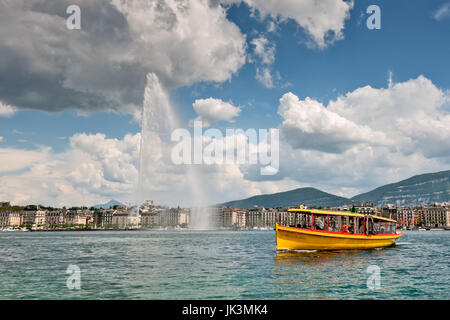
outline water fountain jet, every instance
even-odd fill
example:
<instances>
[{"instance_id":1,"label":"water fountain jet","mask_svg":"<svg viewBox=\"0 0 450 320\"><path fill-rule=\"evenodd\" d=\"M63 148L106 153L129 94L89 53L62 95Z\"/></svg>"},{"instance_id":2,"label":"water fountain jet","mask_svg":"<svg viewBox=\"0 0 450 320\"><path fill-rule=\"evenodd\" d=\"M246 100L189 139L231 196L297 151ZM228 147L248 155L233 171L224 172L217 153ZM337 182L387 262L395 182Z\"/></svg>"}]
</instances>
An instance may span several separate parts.
<instances>
[{"instance_id":1,"label":"water fountain jet","mask_svg":"<svg viewBox=\"0 0 450 320\"><path fill-rule=\"evenodd\" d=\"M167 165L162 159L161 155L167 152L167 148L163 147L171 145L170 138L172 131L180 127L179 122L175 111L171 103L168 92L160 82L156 74L150 72L147 76L147 84L144 94L144 99L141 117L141 136L139 154L138 182L136 196L136 201L138 205L144 202L146 195L150 195L146 188L149 183L154 183L155 179L151 180L151 175L157 175L157 170L151 171L152 167L159 167L155 164ZM191 212L189 228L199 230L207 230L213 228L211 218L211 210L206 207L206 200L205 191L200 170L194 165L187 165L185 173L186 180L181 182L185 184L190 200ZM175 197L178 195L171 195Z\"/></svg>"}]
</instances>

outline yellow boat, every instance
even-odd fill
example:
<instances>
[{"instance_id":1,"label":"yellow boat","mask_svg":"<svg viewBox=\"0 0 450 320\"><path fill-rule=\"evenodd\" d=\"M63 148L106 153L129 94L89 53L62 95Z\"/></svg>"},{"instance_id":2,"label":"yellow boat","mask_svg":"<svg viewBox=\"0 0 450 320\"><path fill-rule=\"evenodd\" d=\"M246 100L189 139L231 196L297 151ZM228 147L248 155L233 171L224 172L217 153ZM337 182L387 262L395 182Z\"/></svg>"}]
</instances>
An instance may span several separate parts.
<instances>
[{"instance_id":1,"label":"yellow boat","mask_svg":"<svg viewBox=\"0 0 450 320\"><path fill-rule=\"evenodd\" d=\"M284 226L276 222L276 230L277 250L327 250L350 249L366 249L384 247L393 245L398 238L402 236L402 233L397 233L395 220L390 219L373 215L362 214L351 212L316 210L310 209L290 209L287 211L295 213L289 224Z\"/></svg>"}]
</instances>

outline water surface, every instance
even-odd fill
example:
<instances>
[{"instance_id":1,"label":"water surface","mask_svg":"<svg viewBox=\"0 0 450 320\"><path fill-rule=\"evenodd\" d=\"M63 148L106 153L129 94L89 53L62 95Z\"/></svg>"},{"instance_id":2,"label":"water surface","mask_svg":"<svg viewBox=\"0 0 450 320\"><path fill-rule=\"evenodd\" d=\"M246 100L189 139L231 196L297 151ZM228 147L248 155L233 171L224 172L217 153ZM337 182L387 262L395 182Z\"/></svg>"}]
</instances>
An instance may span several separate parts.
<instances>
[{"instance_id":1,"label":"water surface","mask_svg":"<svg viewBox=\"0 0 450 320\"><path fill-rule=\"evenodd\" d=\"M0 232L0 299L7 299L446 299L450 299L449 260L450 231L406 231L396 246L380 249L360 251L304 252L276 252L275 247L275 231L100 231L96 232ZM67 288L66 282L69 275L65 273L69 265L77 265L81 271L81 290L71 290ZM381 270L380 289L372 290L367 287L368 276L367 269L370 265L377 265Z\"/></svg>"}]
</instances>

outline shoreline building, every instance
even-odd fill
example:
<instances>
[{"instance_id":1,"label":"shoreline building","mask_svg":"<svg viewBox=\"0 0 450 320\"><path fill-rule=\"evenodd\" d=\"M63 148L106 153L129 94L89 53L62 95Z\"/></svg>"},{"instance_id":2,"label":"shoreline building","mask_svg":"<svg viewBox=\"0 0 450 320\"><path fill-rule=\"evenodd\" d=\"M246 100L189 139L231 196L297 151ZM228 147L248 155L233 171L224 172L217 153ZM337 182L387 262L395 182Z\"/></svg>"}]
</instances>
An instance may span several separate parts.
<instances>
[{"instance_id":1,"label":"shoreline building","mask_svg":"<svg viewBox=\"0 0 450 320\"><path fill-rule=\"evenodd\" d=\"M229 207L223 207L218 210L222 212L222 225L220 225L224 228L238 228L242 229L246 227L246 209L240 209Z\"/></svg>"},{"instance_id":2,"label":"shoreline building","mask_svg":"<svg viewBox=\"0 0 450 320\"><path fill-rule=\"evenodd\" d=\"M128 214L127 212L119 211L115 210L115 212L113 212L112 219L112 227L120 229L127 229L129 220L128 218Z\"/></svg>"},{"instance_id":3,"label":"shoreline building","mask_svg":"<svg viewBox=\"0 0 450 320\"><path fill-rule=\"evenodd\" d=\"M425 228L450 228L450 206L447 204L439 206L431 206L424 208L423 215L423 221Z\"/></svg>"},{"instance_id":4,"label":"shoreline building","mask_svg":"<svg viewBox=\"0 0 450 320\"><path fill-rule=\"evenodd\" d=\"M51 211L48 211L46 214L45 225L47 229L49 229L57 227L64 225L66 212L65 210L56 210Z\"/></svg>"},{"instance_id":5,"label":"shoreline building","mask_svg":"<svg viewBox=\"0 0 450 320\"><path fill-rule=\"evenodd\" d=\"M181 210L179 213L178 221L178 225L181 227L186 227L189 225L190 219L190 209L186 208L185 209L181 209Z\"/></svg>"},{"instance_id":6,"label":"shoreline building","mask_svg":"<svg viewBox=\"0 0 450 320\"><path fill-rule=\"evenodd\" d=\"M396 213L393 219L397 221L397 225L403 227L409 228L410 227L416 227L418 223L419 220L420 222L420 213L417 208L407 207L400 207L396 208Z\"/></svg>"},{"instance_id":7,"label":"shoreline building","mask_svg":"<svg viewBox=\"0 0 450 320\"><path fill-rule=\"evenodd\" d=\"M113 223L113 216L114 210L110 209L103 209L98 211L94 211L93 216L93 220L94 228L98 229L102 229L110 227L112 227Z\"/></svg>"},{"instance_id":8,"label":"shoreline building","mask_svg":"<svg viewBox=\"0 0 450 320\"><path fill-rule=\"evenodd\" d=\"M246 226L246 210L242 209L234 209L232 215L232 227L237 228L245 228Z\"/></svg>"}]
</instances>

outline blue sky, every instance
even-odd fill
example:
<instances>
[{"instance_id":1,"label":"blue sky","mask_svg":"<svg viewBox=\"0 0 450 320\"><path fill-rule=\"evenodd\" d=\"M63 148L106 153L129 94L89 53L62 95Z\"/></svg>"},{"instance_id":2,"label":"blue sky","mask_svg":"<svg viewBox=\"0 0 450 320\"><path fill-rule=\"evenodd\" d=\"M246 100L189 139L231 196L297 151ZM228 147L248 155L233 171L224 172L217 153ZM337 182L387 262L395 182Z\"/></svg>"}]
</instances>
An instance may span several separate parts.
<instances>
[{"instance_id":1,"label":"blue sky","mask_svg":"<svg viewBox=\"0 0 450 320\"><path fill-rule=\"evenodd\" d=\"M215 98L241 108L240 115L231 122L225 120L214 123L214 127L224 129L231 126L237 128L283 128L283 117L279 115L280 98L290 91L302 102L308 97L320 103L327 109L329 102L366 86L378 89L388 89L389 77L394 84L405 83L422 75L447 97L450 86L450 17L448 1L404 1L355 1L349 12L349 18L343 21L342 38L327 42L323 48L313 41L307 29L297 20L275 12L266 12L266 18L262 17L264 9L245 2L225 5L227 23L234 24L245 39L245 62L231 72L232 77L213 76L177 83L177 77L166 82L171 100L181 119L183 126L188 127L188 122L198 116L192 105L198 99ZM71 150L70 137L83 133L87 135L105 134L105 139L123 139L126 134L134 135L140 132L140 124L132 110L139 110L139 93L127 100L128 108L122 108L123 98L108 110L108 106L78 108L37 106L35 102L32 109L24 105L18 105L18 93L12 92L8 85L8 77L4 76L0 82L0 103L13 106L15 112L8 116L0 116L0 148L7 149L35 151L43 147L50 147L52 155L59 155ZM360 171L352 186L348 185L344 189L337 187L349 174L343 169L339 180L328 183L318 183L314 186L345 195L369 189L380 183L387 182L427 170L444 169L448 165L447 158L434 156L432 151L422 151L423 161L415 158L416 165L394 170L391 165L384 167L378 162L373 164L376 168L384 168L386 175L385 180ZM256 53L252 39L266 38L269 47L275 48L273 62L264 64ZM381 8L381 30L369 30L366 26L367 15L366 8L374 3ZM314 184L312 180L288 177L284 174L279 189ZM273 87L267 87L256 78L256 69L269 69L273 82ZM336 113L359 125L364 125L357 116L350 117L346 112L336 108ZM436 105L436 110L448 110L448 103L444 102ZM407 137L413 146L415 137L401 133L403 138ZM276 25L274 32L267 30L272 22ZM98 201L110 197L102 192ZM1 175L11 177L11 173L6 169ZM230 200L239 194L231 194L223 200ZM437 117L442 120L448 115L444 112ZM79 83L70 87L78 89L83 84ZM120 197L120 193L111 193L111 197ZM263 189L259 192L272 191L271 187ZM25 83L21 94L27 89ZM323 156L333 156L332 152ZM5 192L4 197L12 196ZM157 52L157 47L150 47Z\"/></svg>"}]
</instances>

